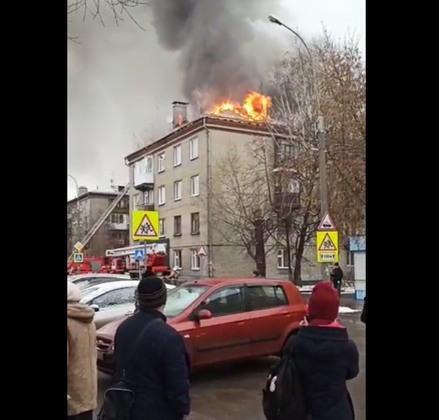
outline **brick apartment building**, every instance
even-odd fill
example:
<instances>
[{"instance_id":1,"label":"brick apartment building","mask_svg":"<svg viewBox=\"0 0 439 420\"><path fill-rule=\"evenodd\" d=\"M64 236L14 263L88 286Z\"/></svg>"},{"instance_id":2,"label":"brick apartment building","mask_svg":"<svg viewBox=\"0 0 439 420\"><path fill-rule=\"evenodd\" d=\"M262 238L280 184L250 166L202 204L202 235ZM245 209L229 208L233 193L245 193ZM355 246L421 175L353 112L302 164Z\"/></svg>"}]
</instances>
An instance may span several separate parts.
<instances>
[{"instance_id":1,"label":"brick apartment building","mask_svg":"<svg viewBox=\"0 0 439 420\"><path fill-rule=\"evenodd\" d=\"M212 217L215 210L211 199L214 181L219 175L218 159L225 155L231 147L246 159L253 159L247 150L255 138L266 138L274 144L266 124L253 122L225 116L203 116L190 122L187 121L187 103L173 102L174 130L163 137L126 157L126 163L129 167L130 193L130 211L138 209L159 211L161 237L170 239L170 258L171 264L181 267L183 276L202 277L209 274L215 277L228 276L249 276L256 264L246 253L243 247L229 245L218 232L216 224ZM285 252L280 249L274 249L272 254L266 257L267 276L274 278L285 278L287 274ZM319 277L320 270L316 263L315 249L311 247L306 252L306 260L303 264L303 279ZM197 253L201 246L206 251L208 263L202 264Z\"/></svg>"},{"instance_id":2,"label":"brick apartment building","mask_svg":"<svg viewBox=\"0 0 439 420\"><path fill-rule=\"evenodd\" d=\"M77 198L72 199L67 202L67 254L70 255L76 242L81 241L111 203L118 195L118 191L89 191L84 187L80 187ZM107 249L121 247L129 245L129 200L128 196L122 199L107 220L93 237L86 247L86 255L91 256L104 256ZM119 192L124 187L118 187Z\"/></svg>"}]
</instances>

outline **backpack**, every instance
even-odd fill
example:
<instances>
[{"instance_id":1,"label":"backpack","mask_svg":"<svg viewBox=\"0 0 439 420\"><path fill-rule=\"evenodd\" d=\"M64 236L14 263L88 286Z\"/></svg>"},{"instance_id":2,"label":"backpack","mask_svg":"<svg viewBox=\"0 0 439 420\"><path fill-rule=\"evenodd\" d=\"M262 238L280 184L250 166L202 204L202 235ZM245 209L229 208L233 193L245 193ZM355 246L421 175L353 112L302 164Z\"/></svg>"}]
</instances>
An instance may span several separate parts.
<instances>
[{"instance_id":1,"label":"backpack","mask_svg":"<svg viewBox=\"0 0 439 420\"><path fill-rule=\"evenodd\" d=\"M129 384L129 379L127 376L128 369L131 367L142 339L151 326L158 322L163 322L159 319L154 319L145 325L140 333L137 337L130 354L127 364L122 372L122 378L112 383L109 388L105 391L103 404L97 416L97 420L130 420L131 408L135 399L135 394Z\"/></svg>"},{"instance_id":2,"label":"backpack","mask_svg":"<svg viewBox=\"0 0 439 420\"><path fill-rule=\"evenodd\" d=\"M291 352L293 339L287 346L280 360L272 366L269 372L263 392L263 411L267 420L309 420L309 416L305 401L304 391L299 376L298 372L291 356Z\"/></svg>"}]
</instances>

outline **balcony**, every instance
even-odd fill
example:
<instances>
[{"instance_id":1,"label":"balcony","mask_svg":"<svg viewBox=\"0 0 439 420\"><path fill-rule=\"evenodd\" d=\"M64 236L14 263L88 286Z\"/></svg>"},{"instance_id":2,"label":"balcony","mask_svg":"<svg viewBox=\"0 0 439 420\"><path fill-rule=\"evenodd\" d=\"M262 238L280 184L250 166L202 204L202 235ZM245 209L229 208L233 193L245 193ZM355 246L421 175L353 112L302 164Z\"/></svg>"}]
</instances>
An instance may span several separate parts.
<instances>
[{"instance_id":1,"label":"balcony","mask_svg":"<svg viewBox=\"0 0 439 420\"><path fill-rule=\"evenodd\" d=\"M136 210L149 211L154 211L154 204L140 204L136 206Z\"/></svg>"},{"instance_id":2,"label":"balcony","mask_svg":"<svg viewBox=\"0 0 439 420\"><path fill-rule=\"evenodd\" d=\"M124 222L122 223L111 223L110 225L110 229L113 230L128 230L129 228L128 223Z\"/></svg>"},{"instance_id":3,"label":"balcony","mask_svg":"<svg viewBox=\"0 0 439 420\"><path fill-rule=\"evenodd\" d=\"M143 158L133 164L134 168L133 167L134 175L134 188L140 191L144 192L148 190L153 188L154 183L153 166L153 156Z\"/></svg>"}]
</instances>

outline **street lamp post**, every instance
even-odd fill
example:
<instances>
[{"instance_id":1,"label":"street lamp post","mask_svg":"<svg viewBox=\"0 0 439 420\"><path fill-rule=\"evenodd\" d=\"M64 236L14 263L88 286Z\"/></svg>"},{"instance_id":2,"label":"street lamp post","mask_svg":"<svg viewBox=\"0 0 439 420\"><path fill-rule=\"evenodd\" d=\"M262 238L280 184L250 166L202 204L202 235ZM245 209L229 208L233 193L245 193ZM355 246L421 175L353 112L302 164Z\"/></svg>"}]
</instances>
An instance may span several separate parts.
<instances>
[{"instance_id":1,"label":"street lamp post","mask_svg":"<svg viewBox=\"0 0 439 420\"><path fill-rule=\"evenodd\" d=\"M326 161L326 137L324 121L324 117L319 114L317 121L317 132L319 143L318 152L319 150L319 173L320 195L320 215L322 219L328 210L327 170ZM272 23L282 26L298 38L305 48L309 56L311 64L313 76L313 88L316 98L318 112L321 113L320 97L317 82L316 69L313 55L307 44L301 35L272 15L268 16L268 20ZM326 269L327 264L321 263L321 273L324 280L327 276Z\"/></svg>"}]
</instances>

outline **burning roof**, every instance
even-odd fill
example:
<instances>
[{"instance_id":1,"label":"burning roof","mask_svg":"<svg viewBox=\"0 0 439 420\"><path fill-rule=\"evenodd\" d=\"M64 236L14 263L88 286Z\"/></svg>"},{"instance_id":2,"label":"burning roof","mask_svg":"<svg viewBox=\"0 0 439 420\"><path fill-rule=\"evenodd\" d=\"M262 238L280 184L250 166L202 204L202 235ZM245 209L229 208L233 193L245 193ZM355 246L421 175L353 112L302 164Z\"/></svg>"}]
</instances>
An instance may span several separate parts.
<instances>
[{"instance_id":1,"label":"burning roof","mask_svg":"<svg viewBox=\"0 0 439 420\"><path fill-rule=\"evenodd\" d=\"M208 114L219 115L228 114L232 113L243 119L251 121L266 121L269 117L268 113L271 106L271 98L254 91L250 91L243 100L241 104L230 100L225 100L215 105L212 110L209 111Z\"/></svg>"}]
</instances>

